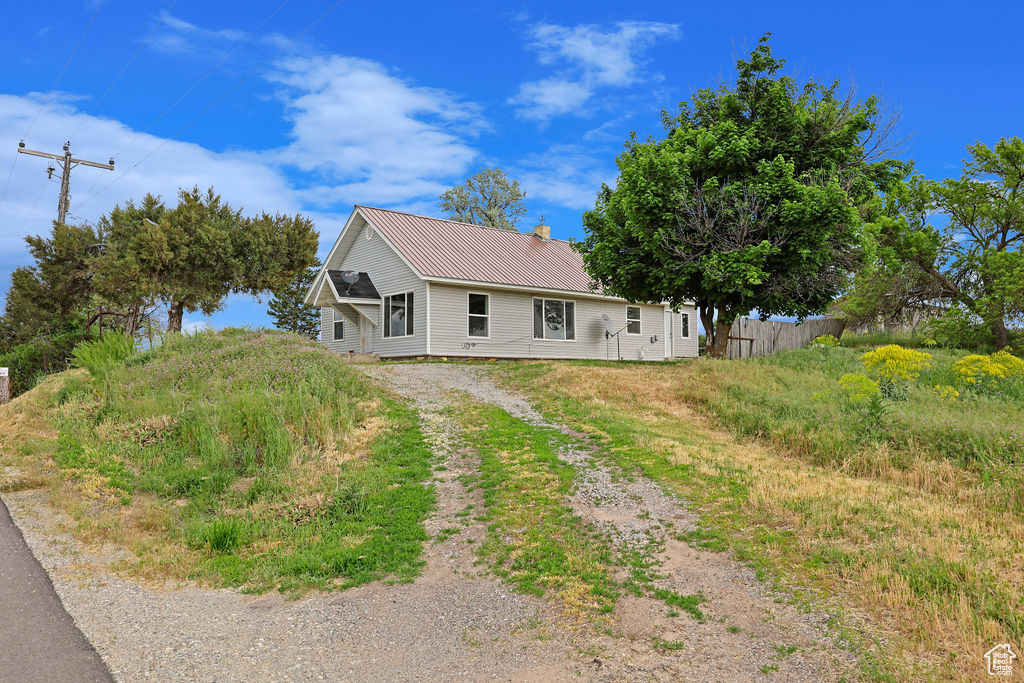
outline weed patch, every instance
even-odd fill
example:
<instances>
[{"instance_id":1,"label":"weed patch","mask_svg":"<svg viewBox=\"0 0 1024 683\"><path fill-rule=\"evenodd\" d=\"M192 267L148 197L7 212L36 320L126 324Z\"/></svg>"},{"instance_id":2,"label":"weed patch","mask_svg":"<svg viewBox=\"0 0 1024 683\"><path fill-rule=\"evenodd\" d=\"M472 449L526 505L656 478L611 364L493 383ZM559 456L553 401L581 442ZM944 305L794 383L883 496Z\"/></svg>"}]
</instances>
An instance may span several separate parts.
<instances>
[{"instance_id":1,"label":"weed patch","mask_svg":"<svg viewBox=\"0 0 1024 683\"><path fill-rule=\"evenodd\" d=\"M60 504L75 518L79 535L87 541L121 543L134 551L121 568L132 574L157 579L172 577L259 591L275 588L296 592L314 588L345 588L378 579L411 580L422 569L421 551L427 536L422 524L435 499L428 486L430 453L411 409L381 394L332 353L299 337L280 333L237 329L171 339L166 345L125 359L114 343L83 348L79 362L103 382L72 374L52 379L59 387L38 399L55 434L32 445L23 459L53 463L63 484ZM31 391L20 402L36 400Z\"/></svg>"}]
</instances>

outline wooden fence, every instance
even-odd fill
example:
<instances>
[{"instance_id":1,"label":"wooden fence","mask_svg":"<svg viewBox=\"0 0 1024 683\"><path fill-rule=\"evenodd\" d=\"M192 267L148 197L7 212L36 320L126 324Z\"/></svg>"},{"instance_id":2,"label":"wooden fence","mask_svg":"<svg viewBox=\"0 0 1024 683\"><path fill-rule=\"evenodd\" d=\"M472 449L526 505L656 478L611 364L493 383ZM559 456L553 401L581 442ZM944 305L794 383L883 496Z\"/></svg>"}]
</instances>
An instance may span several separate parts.
<instances>
[{"instance_id":1,"label":"wooden fence","mask_svg":"<svg viewBox=\"0 0 1024 683\"><path fill-rule=\"evenodd\" d=\"M737 359L773 355L783 350L802 348L819 336L832 335L839 338L845 327L845 320L829 316L822 318L808 319L800 323L742 318L736 320L730 329L727 351L727 359Z\"/></svg>"}]
</instances>

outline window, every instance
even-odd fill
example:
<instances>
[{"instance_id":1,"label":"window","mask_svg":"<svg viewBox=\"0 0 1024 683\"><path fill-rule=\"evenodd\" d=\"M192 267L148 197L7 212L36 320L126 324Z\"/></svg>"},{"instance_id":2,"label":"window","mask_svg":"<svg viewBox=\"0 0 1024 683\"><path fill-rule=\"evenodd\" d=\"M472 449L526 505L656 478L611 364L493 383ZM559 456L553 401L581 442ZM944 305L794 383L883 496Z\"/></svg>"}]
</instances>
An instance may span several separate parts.
<instances>
[{"instance_id":1,"label":"window","mask_svg":"<svg viewBox=\"0 0 1024 683\"><path fill-rule=\"evenodd\" d=\"M468 336L473 337L489 337L489 295L485 294L468 293Z\"/></svg>"},{"instance_id":2,"label":"window","mask_svg":"<svg viewBox=\"0 0 1024 683\"><path fill-rule=\"evenodd\" d=\"M575 340L575 305L573 301L568 301L548 299L534 299L534 338L549 340Z\"/></svg>"},{"instance_id":3,"label":"window","mask_svg":"<svg viewBox=\"0 0 1024 683\"><path fill-rule=\"evenodd\" d=\"M344 322L340 320L335 320L333 324L333 340L337 341L344 339Z\"/></svg>"},{"instance_id":4,"label":"window","mask_svg":"<svg viewBox=\"0 0 1024 683\"><path fill-rule=\"evenodd\" d=\"M642 333L641 324L641 308L638 306L626 306L626 333L632 335L638 335Z\"/></svg>"},{"instance_id":5,"label":"window","mask_svg":"<svg viewBox=\"0 0 1024 683\"><path fill-rule=\"evenodd\" d=\"M681 313L681 335L683 338L687 338L690 336L689 323L689 314L685 313Z\"/></svg>"},{"instance_id":6,"label":"window","mask_svg":"<svg viewBox=\"0 0 1024 683\"><path fill-rule=\"evenodd\" d=\"M384 329L383 334L384 338L409 336L413 335L413 301L414 297L412 292L398 294L384 297Z\"/></svg>"}]
</instances>

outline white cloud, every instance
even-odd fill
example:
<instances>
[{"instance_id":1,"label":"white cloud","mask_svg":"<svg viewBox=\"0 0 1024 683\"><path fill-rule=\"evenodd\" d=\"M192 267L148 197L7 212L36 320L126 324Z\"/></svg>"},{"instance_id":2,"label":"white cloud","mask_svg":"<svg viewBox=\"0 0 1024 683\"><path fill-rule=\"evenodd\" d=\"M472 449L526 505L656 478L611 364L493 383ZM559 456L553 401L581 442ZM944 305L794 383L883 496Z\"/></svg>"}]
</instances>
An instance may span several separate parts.
<instances>
[{"instance_id":1,"label":"white cloud","mask_svg":"<svg viewBox=\"0 0 1024 683\"><path fill-rule=\"evenodd\" d=\"M593 93L593 88L586 84L560 78L551 78L521 84L518 94L510 101L521 106L519 112L528 118L547 120L556 116L570 113L577 110L588 101Z\"/></svg>"},{"instance_id":2,"label":"white cloud","mask_svg":"<svg viewBox=\"0 0 1024 683\"><path fill-rule=\"evenodd\" d=\"M586 147L575 145L554 145L544 152L526 157L518 162L514 170L527 192L530 199L541 199L571 209L583 210L592 208L602 183L613 184L616 176L615 166L608 163L608 158L599 158L592 155Z\"/></svg>"},{"instance_id":3,"label":"white cloud","mask_svg":"<svg viewBox=\"0 0 1024 683\"><path fill-rule=\"evenodd\" d=\"M183 334L196 334L203 331L213 330L213 326L206 320L193 320L183 316L181 330Z\"/></svg>"},{"instance_id":4,"label":"white cloud","mask_svg":"<svg viewBox=\"0 0 1024 683\"><path fill-rule=\"evenodd\" d=\"M390 203L439 194L453 177L461 176L481 156L468 140L488 128L477 106L442 90L412 85L373 61L355 58L331 56L286 59L269 79L283 86L280 94L292 125L290 145L275 152L276 160L304 171L325 174L334 182L309 189L307 197L322 206L331 197L358 196L360 201Z\"/></svg>"},{"instance_id":5,"label":"white cloud","mask_svg":"<svg viewBox=\"0 0 1024 683\"><path fill-rule=\"evenodd\" d=\"M143 134L118 158L115 172L79 166L71 174L71 219L93 221L116 204L131 199L140 199L148 191L161 196L173 205L178 187L213 186L230 203L245 207L246 211L296 211L303 208L294 191L275 168L241 153L211 151L193 143L170 141L156 154L136 169L128 170L149 152L164 143L165 139ZM16 166L5 198L0 207L0 269L25 261L22 237L27 234L47 233L54 216L59 183L46 181L47 160L32 156L16 155ZM83 114L72 99L58 94L49 103L32 128L27 146L39 150L59 153L69 130L81 129L72 142L72 152L79 158L103 161L134 138L137 133L119 121ZM0 95L0 130L24 131L40 107L39 96ZM5 177L15 156L12 151L0 151L0 161ZM116 178L110 189L102 189ZM30 211L37 196L40 202Z\"/></svg>"},{"instance_id":6,"label":"white cloud","mask_svg":"<svg viewBox=\"0 0 1024 683\"><path fill-rule=\"evenodd\" d=\"M637 55L644 49L660 39L673 39L679 36L679 25L656 22L625 21L616 23L613 28L606 30L594 25L562 26L551 24L537 24L531 27L529 48L536 51L540 64L561 66L555 77L521 84L518 93L508 101L517 106L519 115L525 118L546 121L554 116L580 110L600 87L627 87L641 81L641 75Z\"/></svg>"},{"instance_id":7,"label":"white cloud","mask_svg":"<svg viewBox=\"0 0 1024 683\"><path fill-rule=\"evenodd\" d=\"M282 47L289 42L289 38L281 34L273 32L260 33L258 31L249 38L251 32L232 28L214 29L204 28L171 15L163 17L162 23L149 40L149 48L157 52L193 59L206 63L235 51L244 40L251 49L273 49Z\"/></svg>"},{"instance_id":8,"label":"white cloud","mask_svg":"<svg viewBox=\"0 0 1024 683\"><path fill-rule=\"evenodd\" d=\"M30 148L59 152L68 130L80 130L71 145L76 157L102 161L135 140L118 158L115 172L83 167L73 169L71 219L93 221L116 204L152 192L173 205L179 187L214 186L226 201L249 212L302 212L314 219L326 245L332 243L353 202L400 208L436 208L436 198L445 187L461 177L480 156L470 138L487 128L477 106L443 91L409 84L371 61L333 56L285 60L271 77L286 112L284 125L292 140L281 148L214 151L197 144L141 134L117 120L84 114L75 95L57 94L36 121L27 144ZM17 166L0 213L0 273L27 261L23 236L48 232L60 183L46 181L46 160L17 154ZM0 130L24 131L40 107L41 94L0 95ZM0 151L0 182L4 181L15 154Z\"/></svg>"}]
</instances>

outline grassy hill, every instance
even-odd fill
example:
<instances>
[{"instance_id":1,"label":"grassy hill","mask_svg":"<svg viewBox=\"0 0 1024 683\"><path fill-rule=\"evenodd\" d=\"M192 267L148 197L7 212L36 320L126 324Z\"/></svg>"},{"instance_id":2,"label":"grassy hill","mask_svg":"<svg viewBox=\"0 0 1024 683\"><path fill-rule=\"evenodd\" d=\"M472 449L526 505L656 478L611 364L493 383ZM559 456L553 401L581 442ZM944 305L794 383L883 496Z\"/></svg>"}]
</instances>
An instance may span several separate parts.
<instances>
[{"instance_id":1,"label":"grassy hill","mask_svg":"<svg viewBox=\"0 0 1024 683\"><path fill-rule=\"evenodd\" d=\"M609 457L628 472L641 472L689 500L701 515L701 526L687 538L701 547L731 552L796 596L827 597L850 624L866 617L877 642L862 642L870 678L973 677L984 675L983 653L996 643L1024 644L1024 376L969 388L954 366L965 353L932 350L932 362L906 389L906 400L881 401L875 410L848 400L838 381L847 373L865 372L859 357L870 348L810 348L769 358L740 361L692 360L667 365L564 362L501 365L495 371L504 382L527 391L553 418L591 435ZM957 396L935 389L956 386Z\"/></svg>"},{"instance_id":2,"label":"grassy hill","mask_svg":"<svg viewBox=\"0 0 1024 683\"><path fill-rule=\"evenodd\" d=\"M417 574L425 535L422 522L434 502L427 485L430 453L409 410L385 396L333 354L298 336L272 332L235 329L178 338L162 347L133 355L124 362L57 374L0 410L0 491L42 487L72 517L76 534L86 542L115 544L127 551L120 568L134 575L161 578L173 577L255 590L345 587L380 578L408 579Z\"/></svg>"}]
</instances>

